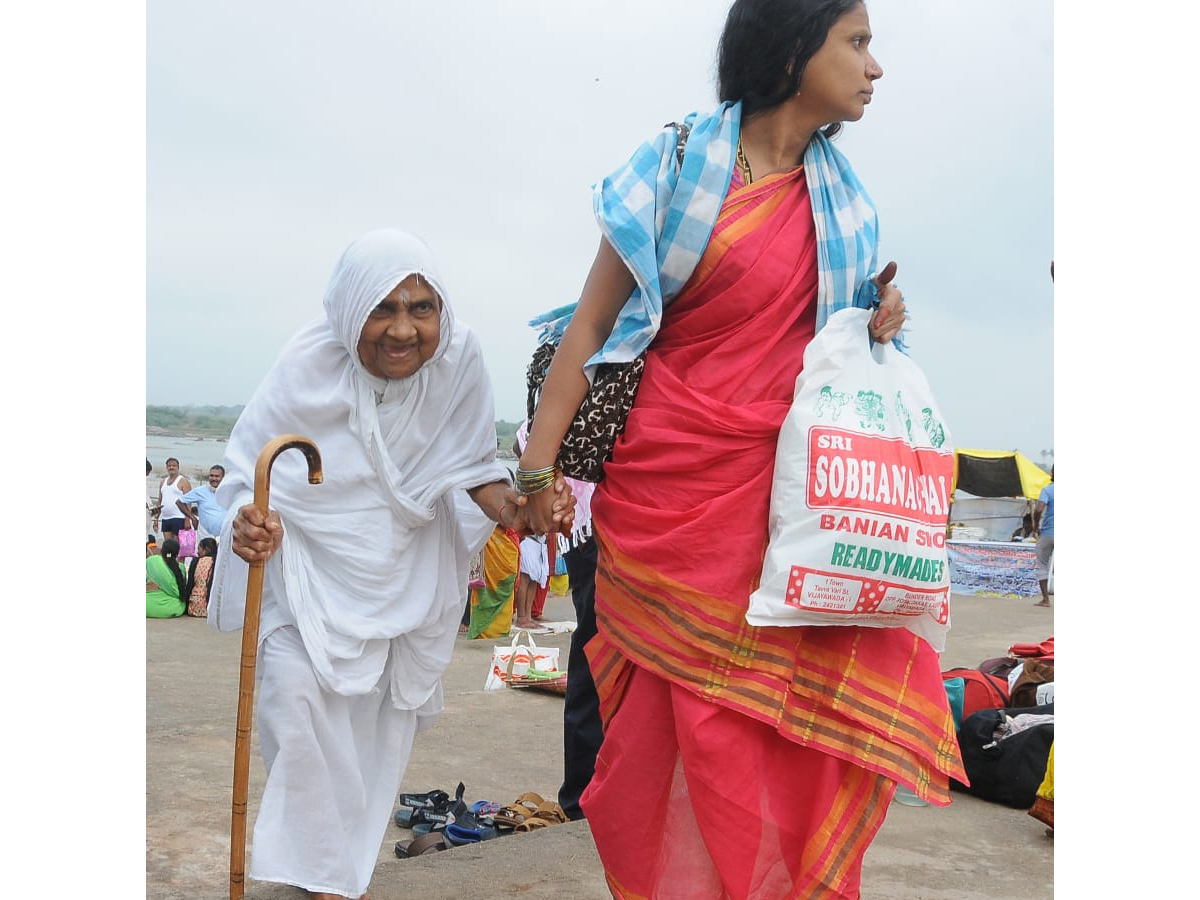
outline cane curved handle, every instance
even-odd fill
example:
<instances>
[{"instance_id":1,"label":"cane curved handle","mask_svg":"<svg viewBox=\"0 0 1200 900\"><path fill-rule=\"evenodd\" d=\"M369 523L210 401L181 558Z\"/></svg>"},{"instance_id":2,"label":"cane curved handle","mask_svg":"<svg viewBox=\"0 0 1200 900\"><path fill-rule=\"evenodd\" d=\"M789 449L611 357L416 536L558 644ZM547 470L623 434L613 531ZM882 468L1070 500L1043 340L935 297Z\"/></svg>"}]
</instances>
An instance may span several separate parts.
<instances>
[{"instance_id":1,"label":"cane curved handle","mask_svg":"<svg viewBox=\"0 0 1200 900\"><path fill-rule=\"evenodd\" d=\"M242 641L242 648L234 759L230 870L230 900L242 900L244 893L247 803L249 772L249 757L257 650L265 561L259 560L249 563ZM269 441L260 453L255 469L254 504L265 516L269 514L269 494L270 470L276 458L285 451L293 448L304 452L308 465L308 479L311 484L320 484L323 479L320 454L314 442L300 435L284 434Z\"/></svg>"},{"instance_id":2,"label":"cane curved handle","mask_svg":"<svg viewBox=\"0 0 1200 900\"><path fill-rule=\"evenodd\" d=\"M260 453L256 464L254 484L254 503L266 517L269 512L269 495L270 471L276 458L287 449L298 449L304 453L308 466L308 479L310 484L319 484L323 481L322 465L319 452L314 442L307 438L296 434L286 434L277 437L268 442Z\"/></svg>"}]
</instances>

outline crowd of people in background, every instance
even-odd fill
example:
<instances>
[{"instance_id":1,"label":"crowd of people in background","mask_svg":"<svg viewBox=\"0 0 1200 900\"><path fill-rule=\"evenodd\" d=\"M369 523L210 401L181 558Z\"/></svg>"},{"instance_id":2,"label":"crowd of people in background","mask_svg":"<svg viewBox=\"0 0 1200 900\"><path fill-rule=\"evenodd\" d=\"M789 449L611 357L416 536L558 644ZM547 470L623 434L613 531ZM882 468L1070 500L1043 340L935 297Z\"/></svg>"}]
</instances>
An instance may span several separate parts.
<instances>
[{"instance_id":1,"label":"crowd of people in background","mask_svg":"<svg viewBox=\"0 0 1200 900\"><path fill-rule=\"evenodd\" d=\"M210 468L206 484L192 488L188 479L181 473L179 459L171 457L165 461L166 475L153 484L150 477L154 469L150 461L146 460L147 489L146 504L146 618L207 617L212 575L218 552L218 540L225 514L216 497L216 491L226 471L219 463Z\"/></svg>"}]
</instances>

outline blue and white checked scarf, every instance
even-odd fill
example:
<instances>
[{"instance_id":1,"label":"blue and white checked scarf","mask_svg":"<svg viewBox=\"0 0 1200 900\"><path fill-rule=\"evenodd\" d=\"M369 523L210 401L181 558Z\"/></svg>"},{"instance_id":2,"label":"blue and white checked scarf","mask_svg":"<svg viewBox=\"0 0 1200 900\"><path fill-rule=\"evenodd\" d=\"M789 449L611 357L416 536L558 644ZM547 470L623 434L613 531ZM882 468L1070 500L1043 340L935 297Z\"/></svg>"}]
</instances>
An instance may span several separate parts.
<instances>
[{"instance_id":1,"label":"blue and white checked scarf","mask_svg":"<svg viewBox=\"0 0 1200 900\"><path fill-rule=\"evenodd\" d=\"M630 362L649 346L660 326L664 307L676 297L691 276L709 240L730 182L740 127L741 102L723 104L711 115L690 114L685 121L691 128L681 168L676 161L676 128L669 126L637 150L629 162L593 188L593 204L602 232L634 275L637 285L619 314L609 339L585 364L589 379L598 363ZM878 221L874 205L846 159L819 131L808 144L803 161L814 214L819 267L816 324L819 331L832 313L850 306L868 308L877 298L877 290L871 281L877 262ZM560 341L578 301L536 316L529 324L539 328L538 343Z\"/></svg>"}]
</instances>

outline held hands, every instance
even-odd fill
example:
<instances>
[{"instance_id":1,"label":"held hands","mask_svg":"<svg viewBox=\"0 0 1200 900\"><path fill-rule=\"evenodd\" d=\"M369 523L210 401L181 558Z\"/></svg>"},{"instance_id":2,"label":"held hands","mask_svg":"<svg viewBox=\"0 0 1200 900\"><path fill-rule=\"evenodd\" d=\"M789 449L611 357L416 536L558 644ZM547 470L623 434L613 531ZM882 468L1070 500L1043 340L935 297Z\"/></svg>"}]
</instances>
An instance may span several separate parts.
<instances>
[{"instance_id":1,"label":"held hands","mask_svg":"<svg viewBox=\"0 0 1200 900\"><path fill-rule=\"evenodd\" d=\"M523 495L511 487L505 490L501 514L502 524L523 534L543 535L560 532L569 535L573 529L576 501L565 479L560 474L551 487L531 495Z\"/></svg>"},{"instance_id":2,"label":"held hands","mask_svg":"<svg viewBox=\"0 0 1200 900\"><path fill-rule=\"evenodd\" d=\"M892 260L872 279L878 291L879 307L871 318L868 328L871 339L880 342L890 342L900 331L905 321L905 306L902 295L897 286L891 283L897 270L897 264Z\"/></svg>"},{"instance_id":3,"label":"held hands","mask_svg":"<svg viewBox=\"0 0 1200 900\"><path fill-rule=\"evenodd\" d=\"M234 554L249 562L265 562L278 550L283 538L283 526L277 513L273 510L265 517L255 504L248 504L239 508L232 527L232 541Z\"/></svg>"}]
</instances>

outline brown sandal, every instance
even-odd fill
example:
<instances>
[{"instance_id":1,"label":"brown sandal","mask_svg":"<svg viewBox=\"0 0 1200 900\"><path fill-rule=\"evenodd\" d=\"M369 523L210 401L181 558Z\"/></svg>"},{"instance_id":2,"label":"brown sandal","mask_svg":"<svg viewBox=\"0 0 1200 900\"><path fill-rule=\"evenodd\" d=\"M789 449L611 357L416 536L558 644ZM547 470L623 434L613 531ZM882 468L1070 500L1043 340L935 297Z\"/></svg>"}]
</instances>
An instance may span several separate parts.
<instances>
[{"instance_id":1,"label":"brown sandal","mask_svg":"<svg viewBox=\"0 0 1200 900\"><path fill-rule=\"evenodd\" d=\"M514 830L532 817L533 813L525 807L516 805L504 806L492 816L492 821L499 831L510 831Z\"/></svg>"},{"instance_id":2,"label":"brown sandal","mask_svg":"<svg viewBox=\"0 0 1200 900\"><path fill-rule=\"evenodd\" d=\"M526 792L518 797L514 802L513 806L526 809L531 814L536 814L539 809L548 802L540 795L533 792Z\"/></svg>"},{"instance_id":3,"label":"brown sandal","mask_svg":"<svg viewBox=\"0 0 1200 900\"><path fill-rule=\"evenodd\" d=\"M566 823L569 819L559 804L551 801L543 801L535 812L523 822L516 826L514 830L520 832L527 832L537 830L541 828Z\"/></svg>"},{"instance_id":4,"label":"brown sandal","mask_svg":"<svg viewBox=\"0 0 1200 900\"><path fill-rule=\"evenodd\" d=\"M440 831L432 831L416 837L409 841L400 841L395 844L395 855L400 858L411 858L428 853L449 849L444 833Z\"/></svg>"},{"instance_id":5,"label":"brown sandal","mask_svg":"<svg viewBox=\"0 0 1200 900\"><path fill-rule=\"evenodd\" d=\"M557 802L545 801L538 809L535 813L535 817L544 819L550 824L562 824L568 822L569 818L561 806Z\"/></svg>"}]
</instances>

